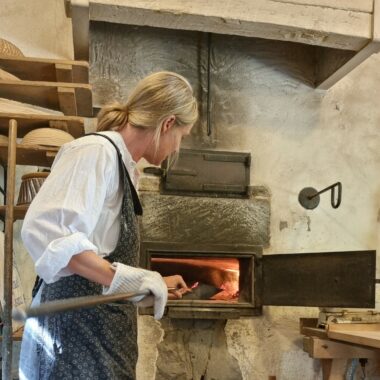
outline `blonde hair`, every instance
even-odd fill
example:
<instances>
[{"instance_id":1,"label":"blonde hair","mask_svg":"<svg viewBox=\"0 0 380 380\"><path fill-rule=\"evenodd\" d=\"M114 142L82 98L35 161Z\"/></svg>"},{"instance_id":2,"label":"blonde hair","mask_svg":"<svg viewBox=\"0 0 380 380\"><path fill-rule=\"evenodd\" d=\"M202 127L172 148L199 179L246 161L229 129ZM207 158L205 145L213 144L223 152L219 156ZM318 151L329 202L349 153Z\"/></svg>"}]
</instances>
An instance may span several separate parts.
<instances>
[{"instance_id":1,"label":"blonde hair","mask_svg":"<svg viewBox=\"0 0 380 380\"><path fill-rule=\"evenodd\" d=\"M198 106L190 84L184 77L178 74L171 72L162 71L151 74L140 81L128 97L127 102L123 105L119 103L113 103L102 108L98 115L98 122L97 131L120 130L126 126L127 122L134 127L144 129L150 129L155 130L154 140L157 148L163 121L172 115L176 116L174 126L178 127L183 126L193 125L196 121L198 117Z\"/></svg>"}]
</instances>

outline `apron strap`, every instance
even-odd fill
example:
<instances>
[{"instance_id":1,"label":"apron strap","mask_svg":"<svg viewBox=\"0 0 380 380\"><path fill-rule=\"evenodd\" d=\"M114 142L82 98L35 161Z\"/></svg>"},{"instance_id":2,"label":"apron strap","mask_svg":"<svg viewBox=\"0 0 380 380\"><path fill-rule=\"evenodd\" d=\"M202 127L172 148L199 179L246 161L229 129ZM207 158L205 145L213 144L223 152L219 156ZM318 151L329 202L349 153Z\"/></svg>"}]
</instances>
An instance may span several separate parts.
<instances>
[{"instance_id":1,"label":"apron strap","mask_svg":"<svg viewBox=\"0 0 380 380\"><path fill-rule=\"evenodd\" d=\"M112 139L107 136L104 135L99 133L89 133L82 137L85 137L91 135L95 135L100 136L106 139L115 147L117 153L119 164L120 169L121 167L121 173L119 174L123 174L124 191L125 193L125 184L126 186L125 178L126 178L130 188L135 214L141 216L143 213L143 209L136 190L130 177L128 171L125 166L121 153L119 149Z\"/></svg>"}]
</instances>

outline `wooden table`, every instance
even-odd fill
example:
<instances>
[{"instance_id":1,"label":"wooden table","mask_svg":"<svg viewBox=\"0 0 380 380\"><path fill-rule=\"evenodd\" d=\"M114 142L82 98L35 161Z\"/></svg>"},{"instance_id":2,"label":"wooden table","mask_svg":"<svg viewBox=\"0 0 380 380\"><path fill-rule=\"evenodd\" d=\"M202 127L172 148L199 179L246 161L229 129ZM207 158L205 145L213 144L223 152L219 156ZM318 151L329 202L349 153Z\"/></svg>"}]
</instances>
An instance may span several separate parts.
<instances>
[{"instance_id":1,"label":"wooden table","mask_svg":"<svg viewBox=\"0 0 380 380\"><path fill-rule=\"evenodd\" d=\"M304 351L308 352L310 357L321 360L323 376L323 380L344 380L344 375L347 364L347 360L358 358L380 360L380 323L370 324L329 324L326 329L316 327L318 319L308 318L300 318L300 332L304 335L303 342Z\"/></svg>"}]
</instances>

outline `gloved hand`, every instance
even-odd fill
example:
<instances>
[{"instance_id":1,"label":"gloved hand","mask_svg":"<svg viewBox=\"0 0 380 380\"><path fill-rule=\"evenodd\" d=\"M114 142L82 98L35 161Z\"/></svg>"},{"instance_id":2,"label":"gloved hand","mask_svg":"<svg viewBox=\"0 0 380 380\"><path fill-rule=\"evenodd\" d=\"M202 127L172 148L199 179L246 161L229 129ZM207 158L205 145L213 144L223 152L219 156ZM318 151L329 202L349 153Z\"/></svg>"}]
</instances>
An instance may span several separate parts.
<instances>
[{"instance_id":1,"label":"gloved hand","mask_svg":"<svg viewBox=\"0 0 380 380\"><path fill-rule=\"evenodd\" d=\"M161 275L157 272L147 270L130 266L115 262L111 265L115 272L114 277L109 287L103 287L103 294L106 295L120 293L132 293L143 292L149 290L154 297L153 306L154 304L154 315L155 319L161 319L164 313L165 307L168 297L168 289ZM148 296L143 299L140 297L132 301L137 302L141 301L144 306L152 306L152 296Z\"/></svg>"}]
</instances>

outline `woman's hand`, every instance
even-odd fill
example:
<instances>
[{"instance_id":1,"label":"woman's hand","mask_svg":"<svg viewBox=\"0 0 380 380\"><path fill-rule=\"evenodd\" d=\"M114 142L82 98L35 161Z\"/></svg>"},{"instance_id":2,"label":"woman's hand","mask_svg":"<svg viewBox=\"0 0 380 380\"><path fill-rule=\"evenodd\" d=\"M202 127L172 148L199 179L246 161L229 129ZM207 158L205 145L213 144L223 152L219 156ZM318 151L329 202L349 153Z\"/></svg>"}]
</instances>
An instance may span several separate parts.
<instances>
[{"instance_id":1,"label":"woman's hand","mask_svg":"<svg viewBox=\"0 0 380 380\"><path fill-rule=\"evenodd\" d=\"M171 276L163 277L163 278L168 288L169 295L168 298L172 300L179 299L181 299L183 295L189 292L191 292L191 289L187 287L187 286L181 275L175 275Z\"/></svg>"}]
</instances>

